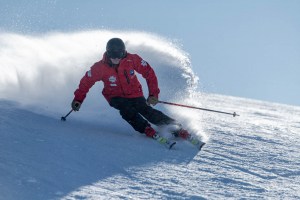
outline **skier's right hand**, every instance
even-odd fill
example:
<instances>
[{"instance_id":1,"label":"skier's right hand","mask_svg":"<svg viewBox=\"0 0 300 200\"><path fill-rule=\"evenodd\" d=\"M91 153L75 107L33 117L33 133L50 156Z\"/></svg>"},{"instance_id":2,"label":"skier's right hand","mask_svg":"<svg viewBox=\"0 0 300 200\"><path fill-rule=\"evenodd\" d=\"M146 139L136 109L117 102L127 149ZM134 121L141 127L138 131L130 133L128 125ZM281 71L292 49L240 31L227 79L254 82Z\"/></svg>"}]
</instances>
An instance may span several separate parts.
<instances>
[{"instance_id":1,"label":"skier's right hand","mask_svg":"<svg viewBox=\"0 0 300 200\"><path fill-rule=\"evenodd\" d=\"M149 96L147 99L147 103L148 105L152 105L155 106L158 102L158 98L154 96Z\"/></svg>"},{"instance_id":2,"label":"skier's right hand","mask_svg":"<svg viewBox=\"0 0 300 200\"><path fill-rule=\"evenodd\" d=\"M81 102L74 100L73 99L71 106L74 111L79 111L79 110L81 106Z\"/></svg>"}]
</instances>

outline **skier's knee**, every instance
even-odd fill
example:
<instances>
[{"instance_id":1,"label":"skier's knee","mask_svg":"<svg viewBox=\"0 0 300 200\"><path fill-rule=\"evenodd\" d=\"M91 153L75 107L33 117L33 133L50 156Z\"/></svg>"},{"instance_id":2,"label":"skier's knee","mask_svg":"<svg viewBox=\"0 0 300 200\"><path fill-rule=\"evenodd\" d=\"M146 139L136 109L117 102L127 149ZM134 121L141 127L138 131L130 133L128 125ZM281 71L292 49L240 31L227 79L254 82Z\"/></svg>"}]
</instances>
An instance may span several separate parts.
<instances>
[{"instance_id":1,"label":"skier's knee","mask_svg":"<svg viewBox=\"0 0 300 200\"><path fill-rule=\"evenodd\" d=\"M124 110L120 110L120 114L122 117L122 118L126 120L126 121L131 120L134 118L135 118L135 117L137 113L132 110L122 109Z\"/></svg>"}]
</instances>

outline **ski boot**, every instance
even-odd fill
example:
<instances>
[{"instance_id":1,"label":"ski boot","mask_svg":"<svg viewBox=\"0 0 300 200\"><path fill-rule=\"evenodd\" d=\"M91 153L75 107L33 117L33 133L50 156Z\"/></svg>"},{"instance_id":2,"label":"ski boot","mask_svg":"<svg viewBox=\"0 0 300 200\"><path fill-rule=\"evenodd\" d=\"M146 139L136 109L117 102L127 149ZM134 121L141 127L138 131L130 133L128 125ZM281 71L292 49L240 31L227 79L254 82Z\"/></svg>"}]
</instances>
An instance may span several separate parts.
<instances>
[{"instance_id":1,"label":"ski boot","mask_svg":"<svg viewBox=\"0 0 300 200\"><path fill-rule=\"evenodd\" d=\"M168 139L163 137L156 133L156 132L153 128L149 126L150 127L146 127L145 132L145 133L147 136L152 138L158 142L166 147L166 148L170 149L177 143L174 141L168 140Z\"/></svg>"},{"instance_id":2,"label":"ski boot","mask_svg":"<svg viewBox=\"0 0 300 200\"><path fill-rule=\"evenodd\" d=\"M186 130L182 128L181 128L177 130L172 133L175 137L181 137L183 139L188 141L193 145L200 151L201 149L205 144L205 143L194 137Z\"/></svg>"}]
</instances>

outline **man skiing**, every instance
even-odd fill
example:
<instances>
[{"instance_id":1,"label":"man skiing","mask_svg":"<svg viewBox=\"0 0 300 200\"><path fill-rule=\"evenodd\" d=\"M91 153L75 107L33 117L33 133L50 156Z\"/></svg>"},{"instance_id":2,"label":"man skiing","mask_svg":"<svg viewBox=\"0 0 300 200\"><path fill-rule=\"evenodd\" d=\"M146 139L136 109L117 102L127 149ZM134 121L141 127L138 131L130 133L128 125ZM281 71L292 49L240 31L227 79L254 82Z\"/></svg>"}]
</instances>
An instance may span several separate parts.
<instances>
[{"instance_id":1,"label":"man skiing","mask_svg":"<svg viewBox=\"0 0 300 200\"><path fill-rule=\"evenodd\" d=\"M160 111L151 107L151 105L155 106L158 102L159 90L157 78L154 71L150 65L138 55L129 53L126 50L124 42L119 38L112 38L107 43L105 52L102 59L94 64L85 74L81 80L78 88L74 93L75 97L71 104L73 111L79 111L80 107L84 100L90 88L98 81L103 81L104 85L102 93L111 106L119 111L122 118L128 122L135 130L159 141L162 143L166 142L167 140L158 135L154 129L152 128L150 123L154 124L158 126L172 124L177 124L178 129L173 134L177 137L179 136L186 139L191 135L186 130L182 129L180 124ZM136 72L141 74L146 80L149 92L147 100L145 98L142 89L142 87L136 75Z\"/></svg>"}]
</instances>

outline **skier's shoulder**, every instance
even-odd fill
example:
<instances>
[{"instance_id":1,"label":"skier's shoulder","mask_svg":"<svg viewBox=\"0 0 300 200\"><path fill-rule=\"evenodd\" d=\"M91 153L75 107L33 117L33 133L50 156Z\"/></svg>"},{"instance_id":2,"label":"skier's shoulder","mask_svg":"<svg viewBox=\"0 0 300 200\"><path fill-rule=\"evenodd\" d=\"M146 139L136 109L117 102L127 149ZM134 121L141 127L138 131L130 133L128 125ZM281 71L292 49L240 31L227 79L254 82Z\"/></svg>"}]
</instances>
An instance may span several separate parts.
<instances>
[{"instance_id":1,"label":"skier's shoulder","mask_svg":"<svg viewBox=\"0 0 300 200\"><path fill-rule=\"evenodd\" d=\"M137 60L141 60L142 59L138 54L130 53L127 52L126 54L126 58L128 59Z\"/></svg>"},{"instance_id":2,"label":"skier's shoulder","mask_svg":"<svg viewBox=\"0 0 300 200\"><path fill-rule=\"evenodd\" d=\"M139 67L140 66L144 67L148 65L148 64L140 55L136 54L127 53L127 54L126 58L134 63L134 65Z\"/></svg>"},{"instance_id":3,"label":"skier's shoulder","mask_svg":"<svg viewBox=\"0 0 300 200\"><path fill-rule=\"evenodd\" d=\"M91 66L89 71L87 72L88 76L94 78L98 79L101 78L102 74L103 68L105 65L101 59L100 61L99 61L95 63Z\"/></svg>"},{"instance_id":4,"label":"skier's shoulder","mask_svg":"<svg viewBox=\"0 0 300 200\"><path fill-rule=\"evenodd\" d=\"M98 70L100 70L105 64L104 60L102 60L95 62L91 67L91 69Z\"/></svg>"}]
</instances>

